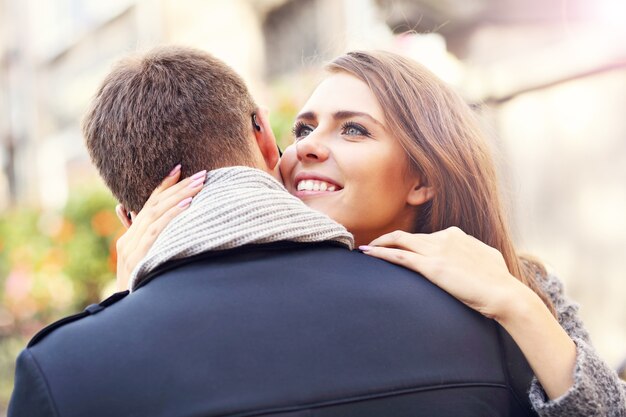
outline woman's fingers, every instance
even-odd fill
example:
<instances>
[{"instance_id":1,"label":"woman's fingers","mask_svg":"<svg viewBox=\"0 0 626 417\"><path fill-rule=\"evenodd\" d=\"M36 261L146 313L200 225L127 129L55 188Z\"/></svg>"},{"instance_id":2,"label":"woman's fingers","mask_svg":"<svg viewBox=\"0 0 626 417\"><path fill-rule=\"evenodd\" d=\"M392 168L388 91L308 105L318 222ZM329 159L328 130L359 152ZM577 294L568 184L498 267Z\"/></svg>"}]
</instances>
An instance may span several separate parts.
<instances>
[{"instance_id":1,"label":"woman's fingers","mask_svg":"<svg viewBox=\"0 0 626 417\"><path fill-rule=\"evenodd\" d=\"M146 232L142 234L134 251L135 256L134 257L136 262L142 259L147 253L160 234L177 215L188 208L192 201L192 197L187 197L161 215L159 218L154 221L147 227ZM136 265L132 265L133 269Z\"/></svg>"},{"instance_id":2,"label":"woman's fingers","mask_svg":"<svg viewBox=\"0 0 626 417\"><path fill-rule=\"evenodd\" d=\"M382 247L403 249L419 253L426 251L432 247L432 235L420 234L414 234L398 230L381 236L370 243L366 246L375 247Z\"/></svg>"},{"instance_id":3,"label":"woman's fingers","mask_svg":"<svg viewBox=\"0 0 626 417\"><path fill-rule=\"evenodd\" d=\"M171 193L173 187L177 184L179 184L179 180L181 175L181 166L179 163L162 181L153 191L148 199L144 204L143 208L150 207L158 204L162 197Z\"/></svg>"},{"instance_id":4,"label":"woman's fingers","mask_svg":"<svg viewBox=\"0 0 626 417\"><path fill-rule=\"evenodd\" d=\"M117 264L117 285L120 290L126 289L132 272L141 259L146 255L163 229L169 224L171 220L183 211L187 209L191 203L193 197L186 197L177 204L169 209L158 218L148 224L144 220L143 224L147 224L140 233L138 229L129 229L123 236L118 239L117 246L118 257ZM133 228L137 225L133 223Z\"/></svg>"},{"instance_id":5,"label":"woman's fingers","mask_svg":"<svg viewBox=\"0 0 626 417\"><path fill-rule=\"evenodd\" d=\"M359 248L364 252L363 253L404 267L420 274L431 282L472 308L476 308L472 293L465 290L466 282L458 278L457 274L449 274L447 262L440 258L423 255L412 251L402 249L383 247L374 247L367 246Z\"/></svg>"},{"instance_id":6,"label":"woman's fingers","mask_svg":"<svg viewBox=\"0 0 626 417\"><path fill-rule=\"evenodd\" d=\"M496 249L463 232L460 228L452 227L431 234L425 235L396 232L381 236L366 247L360 247L367 255L374 256L405 267L420 273L432 282L465 304L489 317L496 317L500 314L512 285L518 284L517 280L510 274L502 254Z\"/></svg>"},{"instance_id":7,"label":"woman's fingers","mask_svg":"<svg viewBox=\"0 0 626 417\"><path fill-rule=\"evenodd\" d=\"M155 222L165 213L169 210L188 198L193 197L201 190L206 178L206 170L203 170L185 179L174 185L168 186L170 179L166 178L162 184L153 193L142 209L133 221L133 227L135 230L131 239L132 243L137 244L138 239L147 232L148 227ZM177 174L171 177L175 178Z\"/></svg>"},{"instance_id":8,"label":"woman's fingers","mask_svg":"<svg viewBox=\"0 0 626 417\"><path fill-rule=\"evenodd\" d=\"M158 198L158 196L170 187L178 182L181 171L181 165L177 164L156 188L152 192L145 205L149 205ZM121 204L118 204L115 209L116 214L121 223L127 229L131 228L132 220L130 219L129 210Z\"/></svg>"},{"instance_id":9,"label":"woman's fingers","mask_svg":"<svg viewBox=\"0 0 626 417\"><path fill-rule=\"evenodd\" d=\"M141 211L135 216L132 222L127 219L125 207L121 206L116 207L116 212L122 223L129 228L124 235L117 242L118 258L118 266L117 270L118 288L125 288L133 270L140 260L145 256L160 233L175 216L188 208L194 196L200 192L206 179L206 170L201 171L177 183L180 176L180 166L177 166L162 182L153 192Z\"/></svg>"},{"instance_id":10,"label":"woman's fingers","mask_svg":"<svg viewBox=\"0 0 626 417\"><path fill-rule=\"evenodd\" d=\"M399 230L383 235L371 242L368 246L382 246L394 248L404 249L420 253L424 255L439 255L444 251L448 250L452 247L467 243L470 241L478 241L470 235L465 234L462 230L457 227L451 227L432 233L427 234L421 233L410 233Z\"/></svg>"},{"instance_id":11,"label":"woman's fingers","mask_svg":"<svg viewBox=\"0 0 626 417\"><path fill-rule=\"evenodd\" d=\"M422 273L423 264L427 257L411 251L401 249L384 247L382 246L361 246L360 249L363 253L407 268L419 273Z\"/></svg>"},{"instance_id":12,"label":"woman's fingers","mask_svg":"<svg viewBox=\"0 0 626 417\"><path fill-rule=\"evenodd\" d=\"M177 183L180 177L181 173L181 164L177 164L170 172L155 189L148 200L149 201L153 196L158 195L173 185Z\"/></svg>"},{"instance_id":13,"label":"woman's fingers","mask_svg":"<svg viewBox=\"0 0 626 417\"><path fill-rule=\"evenodd\" d=\"M206 170L203 170L175 184L162 189L157 188L146 203L138 215L146 218L150 223L158 218L169 209L173 207L186 198L195 196L201 190L206 178Z\"/></svg>"}]
</instances>

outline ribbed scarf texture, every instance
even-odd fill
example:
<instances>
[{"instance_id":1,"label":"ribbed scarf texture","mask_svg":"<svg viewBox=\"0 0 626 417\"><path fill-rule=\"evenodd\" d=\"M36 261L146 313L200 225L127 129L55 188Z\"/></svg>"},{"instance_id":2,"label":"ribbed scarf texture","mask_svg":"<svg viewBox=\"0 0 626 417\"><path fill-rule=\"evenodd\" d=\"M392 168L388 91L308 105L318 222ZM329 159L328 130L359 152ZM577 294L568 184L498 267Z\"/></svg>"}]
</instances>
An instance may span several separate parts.
<instances>
[{"instance_id":1,"label":"ribbed scarf texture","mask_svg":"<svg viewBox=\"0 0 626 417\"><path fill-rule=\"evenodd\" d=\"M208 251L236 248L244 245L267 243L279 241L312 242L333 241L345 245L348 249L353 249L353 237L345 228L325 215L309 208L297 198L289 194L282 184L268 174L258 169L240 166L217 169L209 172L204 187L194 198L189 208L172 220L159 236L147 254L134 269L130 279L129 287L132 292L146 275L160 265L168 261L187 257Z\"/></svg>"}]
</instances>

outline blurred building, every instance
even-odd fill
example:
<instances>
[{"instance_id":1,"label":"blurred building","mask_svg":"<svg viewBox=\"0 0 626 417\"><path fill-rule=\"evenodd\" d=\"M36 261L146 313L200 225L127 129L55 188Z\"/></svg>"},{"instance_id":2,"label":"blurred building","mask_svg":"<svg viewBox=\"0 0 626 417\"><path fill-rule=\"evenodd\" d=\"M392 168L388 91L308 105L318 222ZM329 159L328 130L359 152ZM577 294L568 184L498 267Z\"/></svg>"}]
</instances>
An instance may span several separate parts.
<instances>
[{"instance_id":1,"label":"blurred building","mask_svg":"<svg viewBox=\"0 0 626 417\"><path fill-rule=\"evenodd\" d=\"M626 251L626 176L626 28L621 20L626 14L626 2L615 0L546 2L538 0L521 2L513 0L475 1L454 0L438 1L401 1L379 1L383 7L387 23L397 31L437 32L445 38L448 50L463 63L463 74L459 86L470 102L477 105L493 138L518 243L522 249L543 259L566 284L567 293L581 304L581 313L596 345L605 358L615 365L626 355L626 282L621 261Z\"/></svg>"},{"instance_id":2,"label":"blurred building","mask_svg":"<svg viewBox=\"0 0 626 417\"><path fill-rule=\"evenodd\" d=\"M268 83L320 64L338 53L353 48L388 48L413 56L460 90L480 111L497 150L516 235L522 247L551 263L567 285L568 293L583 304L582 313L603 356L614 365L626 355L626 285L620 263L626 247L626 140L626 34L622 20L626 13L624 0L567 0L558 2L502 0L193 0L178 2L172 0L0 0L0 211L18 202L61 208L72 186L95 177L82 143L79 122L89 100L114 61L127 53L164 43L180 43L207 49L226 61L244 76L257 96L266 96Z\"/></svg>"},{"instance_id":3,"label":"blurred building","mask_svg":"<svg viewBox=\"0 0 626 417\"><path fill-rule=\"evenodd\" d=\"M155 45L166 43L184 44L209 50L239 71L255 90L260 90L264 78L297 71L306 63L312 65L345 49L349 23L344 11L350 1L340 2L329 0L238 0L226 1L188 0L182 3L171 0L118 0L111 2L92 0L3 0L0 5L3 32L0 36L0 81L2 88L1 109L6 110L0 120L2 170L0 174L0 210L20 201L50 207L61 207L66 200L69 187L76 181L84 181L84 170L90 170L82 144L79 125L81 116L100 82L117 59L131 52L146 50ZM370 18L359 28L365 34L371 27L374 7L372 3L360 1L360 14Z\"/></svg>"}]
</instances>

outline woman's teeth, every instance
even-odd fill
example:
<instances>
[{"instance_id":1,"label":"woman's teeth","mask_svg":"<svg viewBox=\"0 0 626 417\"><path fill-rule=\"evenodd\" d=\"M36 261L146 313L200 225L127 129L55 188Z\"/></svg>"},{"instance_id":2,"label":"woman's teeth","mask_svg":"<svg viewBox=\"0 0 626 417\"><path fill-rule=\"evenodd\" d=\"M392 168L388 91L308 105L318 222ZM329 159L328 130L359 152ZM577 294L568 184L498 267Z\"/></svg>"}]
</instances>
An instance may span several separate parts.
<instances>
[{"instance_id":1,"label":"woman's teeth","mask_svg":"<svg viewBox=\"0 0 626 417\"><path fill-rule=\"evenodd\" d=\"M336 191L337 187L333 184L330 184L324 181L314 180L302 180L297 185L297 191L326 191L331 192Z\"/></svg>"}]
</instances>

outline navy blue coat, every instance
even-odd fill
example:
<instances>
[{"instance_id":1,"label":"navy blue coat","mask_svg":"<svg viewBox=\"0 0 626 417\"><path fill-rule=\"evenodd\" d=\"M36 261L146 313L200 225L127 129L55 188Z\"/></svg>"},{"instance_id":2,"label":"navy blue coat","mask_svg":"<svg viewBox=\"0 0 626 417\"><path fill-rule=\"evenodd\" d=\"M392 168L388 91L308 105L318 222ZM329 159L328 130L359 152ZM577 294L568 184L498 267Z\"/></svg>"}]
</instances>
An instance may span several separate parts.
<instances>
[{"instance_id":1,"label":"navy blue coat","mask_svg":"<svg viewBox=\"0 0 626 417\"><path fill-rule=\"evenodd\" d=\"M329 244L301 244L284 242L208 253L162 265L133 294L120 293L78 315L61 320L38 333L18 358L15 385L9 409L9 417L48 416L68 417L131 416L279 416L286 417L387 416L533 416L526 394L532 374L517 348L496 323L465 307L422 277L400 267Z\"/></svg>"}]
</instances>

